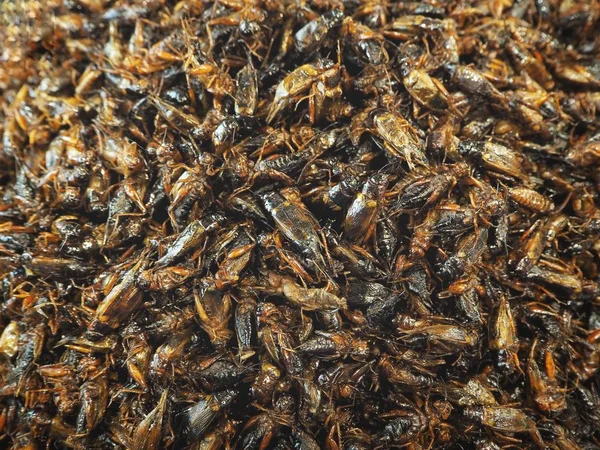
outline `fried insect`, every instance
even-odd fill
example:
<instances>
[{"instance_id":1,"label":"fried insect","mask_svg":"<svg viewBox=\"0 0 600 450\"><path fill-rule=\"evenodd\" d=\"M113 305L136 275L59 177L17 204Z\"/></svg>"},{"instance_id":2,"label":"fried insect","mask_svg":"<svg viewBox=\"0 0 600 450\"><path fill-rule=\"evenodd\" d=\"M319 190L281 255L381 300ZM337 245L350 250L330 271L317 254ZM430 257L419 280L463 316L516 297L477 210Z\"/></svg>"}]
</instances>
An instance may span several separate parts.
<instances>
[{"instance_id":1,"label":"fried insect","mask_svg":"<svg viewBox=\"0 0 600 450\"><path fill-rule=\"evenodd\" d=\"M346 300L335 295L322 288L304 288L298 284L290 277L279 275L273 272L269 272L267 280L269 287L277 293L281 293L291 302L309 311L328 311L347 308L347 304Z\"/></svg>"},{"instance_id":2,"label":"fried insect","mask_svg":"<svg viewBox=\"0 0 600 450\"><path fill-rule=\"evenodd\" d=\"M388 180L388 175L379 173L368 179L360 193L358 193L354 200L350 205L344 221L344 230L345 234L351 241L358 242L367 242L375 230L375 226L378 212L384 196Z\"/></svg>"}]
</instances>

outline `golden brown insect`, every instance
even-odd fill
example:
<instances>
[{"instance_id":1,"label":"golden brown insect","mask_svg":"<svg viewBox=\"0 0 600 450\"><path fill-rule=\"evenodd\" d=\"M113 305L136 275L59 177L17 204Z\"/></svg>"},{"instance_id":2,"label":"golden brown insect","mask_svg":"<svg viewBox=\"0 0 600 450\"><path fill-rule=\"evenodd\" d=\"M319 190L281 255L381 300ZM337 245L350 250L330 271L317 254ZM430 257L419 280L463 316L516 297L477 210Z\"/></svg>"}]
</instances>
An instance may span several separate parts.
<instances>
[{"instance_id":1,"label":"golden brown insect","mask_svg":"<svg viewBox=\"0 0 600 450\"><path fill-rule=\"evenodd\" d=\"M540 448L544 448L544 443L534 422L523 412L518 409L500 406L494 407L486 407L470 408L465 411L465 415L472 420L480 421L483 425L495 431L502 433L529 433L536 444Z\"/></svg>"},{"instance_id":2,"label":"golden brown insect","mask_svg":"<svg viewBox=\"0 0 600 450\"><path fill-rule=\"evenodd\" d=\"M267 119L267 123L271 123L277 115L307 93L310 92L309 99L310 104L309 107L312 122L320 115L318 104L326 98L339 96L341 93L333 87L329 87L330 84L335 84L335 79L339 77L339 67L329 60L322 59L314 64L306 64L299 67L285 77L277 87L274 99L271 105ZM320 94L320 90L325 91Z\"/></svg>"},{"instance_id":3,"label":"golden brown insect","mask_svg":"<svg viewBox=\"0 0 600 450\"><path fill-rule=\"evenodd\" d=\"M424 165L426 166L428 162L422 148L422 144L413 127L406 119L399 115L388 111L378 109L371 111L366 111L356 116L353 120L352 128L359 132L352 134L352 138L357 144L363 129L367 130L379 137L382 141L382 145L386 152L393 158L400 158L405 159L411 169L415 169L415 164Z\"/></svg>"},{"instance_id":4,"label":"golden brown insect","mask_svg":"<svg viewBox=\"0 0 600 450\"><path fill-rule=\"evenodd\" d=\"M362 190L357 195L349 207L344 222L344 233L351 241L358 242L367 242L371 237L375 229L377 215L385 193L389 176L383 173L378 173L367 180Z\"/></svg>"},{"instance_id":5,"label":"golden brown insect","mask_svg":"<svg viewBox=\"0 0 600 450\"><path fill-rule=\"evenodd\" d=\"M542 411L558 412L564 409L566 405L565 389L558 386L556 369L556 365L551 348L547 348L544 353L544 360L545 372L541 371L536 360L536 347L538 343L536 338L531 347L527 368L528 379L531 386L536 406Z\"/></svg>"},{"instance_id":6,"label":"golden brown insect","mask_svg":"<svg viewBox=\"0 0 600 450\"><path fill-rule=\"evenodd\" d=\"M335 295L322 288L304 288L296 283L291 277L279 275L273 272L269 272L267 280L269 287L273 289L277 293L281 293L291 302L300 306L304 309L310 311L321 310L325 311L341 309L345 309L347 306L346 300Z\"/></svg>"},{"instance_id":7,"label":"golden brown insect","mask_svg":"<svg viewBox=\"0 0 600 450\"><path fill-rule=\"evenodd\" d=\"M457 65L450 63L445 66L450 75L450 81L461 89L469 93L476 95L480 95L490 101L496 102L499 107L505 108L508 102L505 96L489 81L478 71L472 67Z\"/></svg>"},{"instance_id":8,"label":"golden brown insect","mask_svg":"<svg viewBox=\"0 0 600 450\"><path fill-rule=\"evenodd\" d=\"M194 297L196 308L202 327L207 333L211 341L215 347L221 347L225 345L233 335L233 331L229 328L228 323L231 316L231 299L229 294L221 295L221 293L212 287L204 287L200 290L194 290Z\"/></svg>"},{"instance_id":9,"label":"golden brown insect","mask_svg":"<svg viewBox=\"0 0 600 450\"><path fill-rule=\"evenodd\" d=\"M155 270L151 269L143 270L137 277L137 283L140 288L144 290L165 292L173 289L182 284L194 273L193 269L180 266L174 266Z\"/></svg>"},{"instance_id":10,"label":"golden brown insect","mask_svg":"<svg viewBox=\"0 0 600 450\"><path fill-rule=\"evenodd\" d=\"M184 420L182 427L182 432L188 442L195 442L205 434L210 425L234 400L238 393L233 390L224 390L213 395L209 395L204 397L185 411Z\"/></svg>"},{"instance_id":11,"label":"golden brown insect","mask_svg":"<svg viewBox=\"0 0 600 450\"><path fill-rule=\"evenodd\" d=\"M555 83L551 75L543 62L536 58L525 48L515 41L511 41L507 44L506 48L513 62L518 70L524 70L545 89L551 89L554 87Z\"/></svg>"},{"instance_id":12,"label":"golden brown insect","mask_svg":"<svg viewBox=\"0 0 600 450\"><path fill-rule=\"evenodd\" d=\"M442 84L434 78L430 77L426 71L419 69L412 69L403 80L403 84L409 93L418 103L427 108L432 110L443 111L448 108L448 93Z\"/></svg>"},{"instance_id":13,"label":"golden brown insect","mask_svg":"<svg viewBox=\"0 0 600 450\"><path fill-rule=\"evenodd\" d=\"M301 353L313 355L329 356L333 355L336 359L347 355L356 358L363 358L367 357L369 352L368 345L364 340L356 339L346 333L342 332L335 333L323 333L307 340L297 347L297 351Z\"/></svg>"},{"instance_id":14,"label":"golden brown insect","mask_svg":"<svg viewBox=\"0 0 600 450\"><path fill-rule=\"evenodd\" d=\"M142 421L137 426L133 435L133 444L136 449L145 450L149 450L159 445L162 435L162 424L167 404L168 389L165 388L156 407L146 415Z\"/></svg>"},{"instance_id":15,"label":"golden brown insect","mask_svg":"<svg viewBox=\"0 0 600 450\"><path fill-rule=\"evenodd\" d=\"M102 332L109 328L115 328L134 310L138 307L142 300L141 292L136 283L136 278L147 262L142 257L128 270L124 273L117 284L113 286L96 309L93 320L88 327L92 331Z\"/></svg>"},{"instance_id":16,"label":"golden brown insect","mask_svg":"<svg viewBox=\"0 0 600 450\"><path fill-rule=\"evenodd\" d=\"M509 188L508 191L509 198L522 206L539 213L547 213L553 211L555 207L552 201L536 191L525 187L517 187L513 188Z\"/></svg>"},{"instance_id":17,"label":"golden brown insect","mask_svg":"<svg viewBox=\"0 0 600 450\"><path fill-rule=\"evenodd\" d=\"M394 320L394 324L397 328L398 332L408 338L421 336L425 338L433 344L438 343L461 347L473 346L477 344L477 336L473 331L462 327L449 321L430 319L415 319L409 316L398 314Z\"/></svg>"},{"instance_id":18,"label":"golden brown insect","mask_svg":"<svg viewBox=\"0 0 600 450\"><path fill-rule=\"evenodd\" d=\"M498 304L490 321L488 333L490 342L490 348L498 353L498 364L504 369L509 371L520 370L518 357L517 353L519 342L516 331L516 327L511 308L509 303L505 296L501 294L499 299Z\"/></svg>"},{"instance_id":19,"label":"golden brown insect","mask_svg":"<svg viewBox=\"0 0 600 450\"><path fill-rule=\"evenodd\" d=\"M484 167L492 172L511 177L522 179L526 178L523 172L522 159L518 153L511 149L502 145L488 141L486 142L478 142L464 141L459 144L458 150L462 154L473 157Z\"/></svg>"},{"instance_id":20,"label":"golden brown insect","mask_svg":"<svg viewBox=\"0 0 600 450\"><path fill-rule=\"evenodd\" d=\"M441 31L446 25L442 20L434 19L421 15L405 15L396 19L387 26L384 34L388 37L400 40L407 40L428 32L435 32L439 30Z\"/></svg>"},{"instance_id":21,"label":"golden brown insect","mask_svg":"<svg viewBox=\"0 0 600 450\"><path fill-rule=\"evenodd\" d=\"M255 113L258 103L258 84L256 71L250 61L238 74L236 79L235 110L236 114L251 116Z\"/></svg>"},{"instance_id":22,"label":"golden brown insect","mask_svg":"<svg viewBox=\"0 0 600 450\"><path fill-rule=\"evenodd\" d=\"M128 356L126 364L128 372L135 382L144 388L148 388L147 379L147 374L152 354L152 350L145 335L135 328L131 334L127 335L124 343L128 353Z\"/></svg>"}]
</instances>

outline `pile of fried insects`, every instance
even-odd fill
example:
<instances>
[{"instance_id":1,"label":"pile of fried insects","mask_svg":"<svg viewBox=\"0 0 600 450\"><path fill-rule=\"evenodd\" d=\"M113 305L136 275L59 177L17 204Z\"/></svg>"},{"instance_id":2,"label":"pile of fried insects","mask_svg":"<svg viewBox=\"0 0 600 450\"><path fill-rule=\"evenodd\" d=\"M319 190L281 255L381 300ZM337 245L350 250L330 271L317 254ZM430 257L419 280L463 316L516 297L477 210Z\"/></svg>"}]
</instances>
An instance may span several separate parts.
<instances>
[{"instance_id":1,"label":"pile of fried insects","mask_svg":"<svg viewBox=\"0 0 600 450\"><path fill-rule=\"evenodd\" d=\"M597 1L557 0L423 1L341 0L25 0L2 3L0 18L0 331L0 447L7 449L361 450L376 449L599 449L600 442L600 6Z\"/></svg>"}]
</instances>

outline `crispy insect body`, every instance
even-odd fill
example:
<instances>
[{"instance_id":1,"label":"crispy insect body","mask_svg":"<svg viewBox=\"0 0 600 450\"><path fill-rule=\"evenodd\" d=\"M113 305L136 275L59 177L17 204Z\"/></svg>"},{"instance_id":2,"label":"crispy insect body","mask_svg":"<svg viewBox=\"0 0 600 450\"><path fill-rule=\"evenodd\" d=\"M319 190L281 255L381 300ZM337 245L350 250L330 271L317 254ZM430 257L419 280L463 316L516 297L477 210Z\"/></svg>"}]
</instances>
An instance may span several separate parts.
<instances>
[{"instance_id":1,"label":"crispy insect body","mask_svg":"<svg viewBox=\"0 0 600 450\"><path fill-rule=\"evenodd\" d=\"M534 190L523 187L508 188L508 194L511 199L520 205L535 212L542 213L547 213L553 211L555 208L554 204L551 200Z\"/></svg>"},{"instance_id":2,"label":"crispy insect body","mask_svg":"<svg viewBox=\"0 0 600 450\"><path fill-rule=\"evenodd\" d=\"M143 388L147 388L147 383L146 379L152 353L152 349L148 343L146 337L142 332L139 335L127 336L124 341L125 346L128 351L128 356L126 364L127 369L132 378Z\"/></svg>"},{"instance_id":3,"label":"crispy insect body","mask_svg":"<svg viewBox=\"0 0 600 450\"><path fill-rule=\"evenodd\" d=\"M200 169L191 170L185 169L183 172L171 186L169 194L170 202L168 211L171 222L176 231L179 231L188 220L189 212L194 208L198 208L201 212L212 203L212 193L207 184L206 177L202 174Z\"/></svg>"},{"instance_id":4,"label":"crispy insect body","mask_svg":"<svg viewBox=\"0 0 600 450\"><path fill-rule=\"evenodd\" d=\"M362 282L357 281L353 282L350 282L346 294L349 304L353 306L365 307L370 305L377 301L378 299L386 297L392 294L392 290L389 288L379 283L373 282Z\"/></svg>"},{"instance_id":5,"label":"crispy insect body","mask_svg":"<svg viewBox=\"0 0 600 450\"><path fill-rule=\"evenodd\" d=\"M579 64L571 60L566 59L562 61L552 61L552 67L554 76L561 81L572 84L584 87L596 89L600 86L600 80L594 71L582 64Z\"/></svg>"},{"instance_id":6,"label":"crispy insect body","mask_svg":"<svg viewBox=\"0 0 600 450\"><path fill-rule=\"evenodd\" d=\"M173 372L184 354L192 338L191 333L189 329L185 329L170 334L166 342L159 346L154 353L150 362L149 373L152 379L159 379L169 372Z\"/></svg>"},{"instance_id":7,"label":"crispy insect body","mask_svg":"<svg viewBox=\"0 0 600 450\"><path fill-rule=\"evenodd\" d=\"M507 103L508 103L506 97L489 81L479 72L471 67L458 65L457 65L451 63L447 65L447 69L451 77L451 82L470 94L479 95L491 101L495 101L500 107L506 107Z\"/></svg>"},{"instance_id":8,"label":"crispy insect body","mask_svg":"<svg viewBox=\"0 0 600 450\"><path fill-rule=\"evenodd\" d=\"M109 328L114 328L118 327L122 320L126 319L130 313L138 307L142 300L141 292L136 282L138 274L146 264L142 257L138 262L122 276L121 281L112 288L98 306L95 313L94 318L88 327L89 331L101 332Z\"/></svg>"},{"instance_id":9,"label":"crispy insect body","mask_svg":"<svg viewBox=\"0 0 600 450\"><path fill-rule=\"evenodd\" d=\"M354 197L357 191L359 190L363 180L357 176L349 175L343 179L337 184L330 188L324 195L324 203L327 205L331 205L333 209L339 210L348 204Z\"/></svg>"},{"instance_id":10,"label":"crispy insect body","mask_svg":"<svg viewBox=\"0 0 600 450\"><path fill-rule=\"evenodd\" d=\"M380 324L389 322L389 321L393 315L396 308L397 304L404 300L405 296L397 293L393 293L372 303L366 308L366 315L367 323L373 326L377 326Z\"/></svg>"},{"instance_id":11,"label":"crispy insect body","mask_svg":"<svg viewBox=\"0 0 600 450\"><path fill-rule=\"evenodd\" d=\"M19 349L19 339L21 331L21 328L18 322L12 320L3 330L0 336L0 351L6 355L10 358L13 358L17 353Z\"/></svg>"},{"instance_id":12,"label":"crispy insect body","mask_svg":"<svg viewBox=\"0 0 600 450\"><path fill-rule=\"evenodd\" d=\"M198 380L206 390L213 391L231 387L241 380L248 370L230 359L221 359L214 362L207 367L201 364L198 369L192 364L190 368L194 373L194 377Z\"/></svg>"},{"instance_id":13,"label":"crispy insect body","mask_svg":"<svg viewBox=\"0 0 600 450\"><path fill-rule=\"evenodd\" d=\"M414 132L413 128L408 121L399 115L394 114L390 112L379 112L374 115L373 120L374 129L379 137L383 138L385 149L394 157L401 157L406 160L410 168L414 169L415 163L421 165L427 165L428 161L422 149L422 146Z\"/></svg>"},{"instance_id":14,"label":"crispy insect body","mask_svg":"<svg viewBox=\"0 0 600 450\"><path fill-rule=\"evenodd\" d=\"M582 281L580 277L574 274L561 272L557 272L552 270L542 268L538 266L533 266L524 277L528 280L538 282L563 292L569 295L574 296L581 293L583 289Z\"/></svg>"},{"instance_id":15,"label":"crispy insect body","mask_svg":"<svg viewBox=\"0 0 600 450\"><path fill-rule=\"evenodd\" d=\"M516 251L515 259L511 259L509 263L514 266L516 271L524 274L536 264L541 256L544 249L544 229L539 221L536 223L537 227L529 237Z\"/></svg>"},{"instance_id":16,"label":"crispy insect body","mask_svg":"<svg viewBox=\"0 0 600 450\"><path fill-rule=\"evenodd\" d=\"M239 137L244 137L253 131L257 124L253 117L249 116L243 116L239 115L234 117L226 117L213 129L211 137L213 146L217 154L223 154L225 150L231 147L234 140Z\"/></svg>"},{"instance_id":17,"label":"crispy insect body","mask_svg":"<svg viewBox=\"0 0 600 450\"><path fill-rule=\"evenodd\" d=\"M154 269L160 269L166 267L172 264L184 255L197 248L207 234L215 230L224 223L225 218L222 214L217 213L210 214L200 219L193 221L186 227L164 255L155 263Z\"/></svg>"},{"instance_id":18,"label":"crispy insect body","mask_svg":"<svg viewBox=\"0 0 600 450\"><path fill-rule=\"evenodd\" d=\"M237 74L236 84L237 86L235 97L235 111L237 115L253 116L256 110L258 103L258 84L256 71L250 62Z\"/></svg>"},{"instance_id":19,"label":"crispy insect body","mask_svg":"<svg viewBox=\"0 0 600 450\"><path fill-rule=\"evenodd\" d=\"M555 84L551 75L548 71L543 62L537 59L529 52L524 48L513 41L511 41L505 46L517 69L525 71L545 89L552 89Z\"/></svg>"},{"instance_id":20,"label":"crispy insect body","mask_svg":"<svg viewBox=\"0 0 600 450\"><path fill-rule=\"evenodd\" d=\"M534 401L538 409L544 412L560 412L566 408L566 399L565 390L559 388L556 382L555 375L552 373L544 375L540 369L535 358L535 351L537 343L537 338L532 345L531 348L527 365L527 374L529 383L532 389ZM549 350L546 350L546 359L547 365L553 365L552 355ZM552 364L548 364L548 361L552 361Z\"/></svg>"},{"instance_id":21,"label":"crispy insect body","mask_svg":"<svg viewBox=\"0 0 600 450\"><path fill-rule=\"evenodd\" d=\"M155 448L160 444L163 418L167 404L167 399L168 391L166 388L163 392L157 405L137 426L133 435L133 448L136 450L150 450Z\"/></svg>"},{"instance_id":22,"label":"crispy insect body","mask_svg":"<svg viewBox=\"0 0 600 450\"><path fill-rule=\"evenodd\" d=\"M401 193L395 206L395 210L404 211L421 207L426 208L436 202L442 195L448 191L463 177L468 174L468 166L463 163L457 163L456 165L446 166L433 172L433 173L419 177L411 183L406 186Z\"/></svg>"},{"instance_id":23,"label":"crispy insect body","mask_svg":"<svg viewBox=\"0 0 600 450\"><path fill-rule=\"evenodd\" d=\"M399 416L393 420L387 423L378 438L379 442L384 445L400 445L410 443L417 437L424 432L427 427L428 421L426 417L417 411L398 411L394 413Z\"/></svg>"},{"instance_id":24,"label":"crispy insect body","mask_svg":"<svg viewBox=\"0 0 600 450\"><path fill-rule=\"evenodd\" d=\"M347 355L358 357L367 357L369 352L368 344L364 341L354 338L346 332L338 332L336 333L322 333L314 337L309 339L296 348L298 352L312 355L331 356L335 358L343 357Z\"/></svg>"},{"instance_id":25,"label":"crispy insect body","mask_svg":"<svg viewBox=\"0 0 600 450\"><path fill-rule=\"evenodd\" d=\"M351 240L357 242L364 242L368 241L374 231L379 208L386 190L388 179L388 175L382 173L378 173L367 180L362 190L355 198L349 208L344 221L344 231L346 236Z\"/></svg>"},{"instance_id":26,"label":"crispy insect body","mask_svg":"<svg viewBox=\"0 0 600 450\"><path fill-rule=\"evenodd\" d=\"M238 302L235 312L235 328L238 344L238 348L240 359L245 359L255 353L252 350L253 340L256 334L255 329L255 319L254 314L256 307L256 303L250 299L244 299Z\"/></svg>"},{"instance_id":27,"label":"crispy insect body","mask_svg":"<svg viewBox=\"0 0 600 450\"><path fill-rule=\"evenodd\" d=\"M268 363L262 363L261 366L259 375L255 379L253 384L250 388L250 392L253 397L261 401L267 401L271 398L277 382L281 376L281 371L273 365Z\"/></svg>"},{"instance_id":28,"label":"crispy insect body","mask_svg":"<svg viewBox=\"0 0 600 450\"><path fill-rule=\"evenodd\" d=\"M328 60L320 60L315 64L306 64L299 67L293 71L282 80L277 87L274 98L267 117L267 123L271 123L275 117L287 107L288 107L295 97L310 89L319 76L325 72L334 68L333 62Z\"/></svg>"},{"instance_id":29,"label":"crispy insect body","mask_svg":"<svg viewBox=\"0 0 600 450\"><path fill-rule=\"evenodd\" d=\"M495 406L498 404L493 394L487 385L476 378L472 378L463 386L450 390L450 398L460 405L463 406Z\"/></svg>"},{"instance_id":30,"label":"crispy insect body","mask_svg":"<svg viewBox=\"0 0 600 450\"><path fill-rule=\"evenodd\" d=\"M440 118L430 132L427 139L427 150L433 155L437 155L443 157L446 155L450 155L454 159L459 159L452 156L457 154L457 146L459 141L455 134L459 131L460 120L456 114L448 113Z\"/></svg>"},{"instance_id":31,"label":"crispy insect body","mask_svg":"<svg viewBox=\"0 0 600 450\"><path fill-rule=\"evenodd\" d=\"M296 49L301 53L305 53L313 50L326 36L331 29L341 24L345 14L340 9L334 9L327 12L316 19L308 23L297 32L294 37Z\"/></svg>"},{"instance_id":32,"label":"crispy insect body","mask_svg":"<svg viewBox=\"0 0 600 450\"><path fill-rule=\"evenodd\" d=\"M24 380L24 376L31 367L38 359L42 353L43 347L46 341L48 331L46 327L40 324L33 328L29 329L19 336L19 346L13 368L6 376L6 380L0 388L0 392L4 395L18 395L22 388L22 384Z\"/></svg>"},{"instance_id":33,"label":"crispy insect body","mask_svg":"<svg viewBox=\"0 0 600 450\"><path fill-rule=\"evenodd\" d=\"M81 406L76 423L77 432L81 434L85 430L90 431L96 427L102 419L108 405L109 396L107 375L104 368L92 368L89 370L99 372L82 384L80 390Z\"/></svg>"},{"instance_id":34,"label":"crispy insect body","mask_svg":"<svg viewBox=\"0 0 600 450\"><path fill-rule=\"evenodd\" d=\"M275 290L275 292L283 294L289 301L299 306L308 311L330 311L347 308L347 303L345 298L341 298L321 288L304 288L295 282L293 278L283 275L279 275L274 272L270 272L266 275L269 286Z\"/></svg>"},{"instance_id":35,"label":"crispy insect body","mask_svg":"<svg viewBox=\"0 0 600 450\"><path fill-rule=\"evenodd\" d=\"M412 69L403 80L404 86L412 97L423 106L432 110L443 111L448 108L447 97L437 84L433 80L424 70L416 69Z\"/></svg>"},{"instance_id":36,"label":"crispy insect body","mask_svg":"<svg viewBox=\"0 0 600 450\"><path fill-rule=\"evenodd\" d=\"M526 177L522 170L522 158L514 151L502 145L488 141L484 142L468 141L462 141L458 147L459 152L464 155L474 157L484 167L494 172L511 177L522 179Z\"/></svg>"},{"instance_id":37,"label":"crispy insect body","mask_svg":"<svg viewBox=\"0 0 600 450\"><path fill-rule=\"evenodd\" d=\"M389 60L389 56L384 47L384 38L382 34L374 31L366 25L354 20L350 17L345 17L343 21L342 29L341 33L350 41L354 53L360 62L375 65L383 64Z\"/></svg>"},{"instance_id":38,"label":"crispy insect body","mask_svg":"<svg viewBox=\"0 0 600 450\"><path fill-rule=\"evenodd\" d=\"M434 232L452 237L462 234L470 230L474 227L476 218L476 211L470 207L462 207L458 205L450 203L442 203L437 209L437 214L435 222L433 223L431 227Z\"/></svg>"},{"instance_id":39,"label":"crispy insect body","mask_svg":"<svg viewBox=\"0 0 600 450\"><path fill-rule=\"evenodd\" d=\"M80 278L86 278L91 272L91 268L75 259L49 257L43 256L32 256L28 253L24 253L22 257L25 266L29 268L36 274L41 277L55 278L57 277Z\"/></svg>"},{"instance_id":40,"label":"crispy insect body","mask_svg":"<svg viewBox=\"0 0 600 450\"><path fill-rule=\"evenodd\" d=\"M477 420L483 425L495 431L511 433L521 433L526 432L531 434L532 438L541 449L545 447L533 420L527 416L524 412L519 409L501 406L489 407L479 407L467 408L464 415L473 420Z\"/></svg>"},{"instance_id":41,"label":"crispy insect body","mask_svg":"<svg viewBox=\"0 0 600 450\"><path fill-rule=\"evenodd\" d=\"M151 100L158 111L165 120L175 128L193 136L201 136L203 129L203 124L195 115L189 114L181 110L158 98L152 97Z\"/></svg>"},{"instance_id":42,"label":"crispy insect body","mask_svg":"<svg viewBox=\"0 0 600 450\"><path fill-rule=\"evenodd\" d=\"M327 237L331 254L338 260L343 263L345 268L352 273L358 276L363 276L372 275L378 273L378 270L375 264L374 258L367 254L360 253L349 244L334 236L329 232Z\"/></svg>"},{"instance_id":43,"label":"crispy insect body","mask_svg":"<svg viewBox=\"0 0 600 450\"><path fill-rule=\"evenodd\" d=\"M261 197L266 209L272 216L278 228L287 239L303 253L310 257L323 261L321 251L320 227L317 221L302 203L293 202L284 198L280 193L274 192L270 192L265 194Z\"/></svg>"},{"instance_id":44,"label":"crispy insect body","mask_svg":"<svg viewBox=\"0 0 600 450\"><path fill-rule=\"evenodd\" d=\"M225 390L206 397L187 409L184 413L184 422L182 432L186 437L189 442L194 442L203 436L210 425L218 415L232 403L238 393L236 390Z\"/></svg>"},{"instance_id":45,"label":"crispy insect body","mask_svg":"<svg viewBox=\"0 0 600 450\"><path fill-rule=\"evenodd\" d=\"M412 390L413 389L424 388L433 385L434 381L430 376L426 375L413 373L406 368L392 362L388 355L383 355L379 360L378 365L384 376L392 383L400 385L402 389Z\"/></svg>"},{"instance_id":46,"label":"crispy insect body","mask_svg":"<svg viewBox=\"0 0 600 450\"><path fill-rule=\"evenodd\" d=\"M477 334L472 331L455 324L440 322L439 323L434 320L424 319L414 319L409 316L398 314L394 320L394 325L396 326L399 333L409 336L423 336L433 342L439 342L446 343L458 346L472 346L477 344Z\"/></svg>"},{"instance_id":47,"label":"crispy insect body","mask_svg":"<svg viewBox=\"0 0 600 450\"><path fill-rule=\"evenodd\" d=\"M125 138L117 138L112 136L108 136L103 139L101 147L101 154L105 160L109 163L110 167L117 171L123 175L128 176L137 171L143 169L145 162L139 152L137 144Z\"/></svg>"},{"instance_id":48,"label":"crispy insect body","mask_svg":"<svg viewBox=\"0 0 600 450\"><path fill-rule=\"evenodd\" d=\"M271 441L280 429L282 425L290 425L290 421L286 417L270 411L267 411L253 417L248 421L244 427L245 434L239 447L242 450L262 450L268 448Z\"/></svg>"},{"instance_id":49,"label":"crispy insect body","mask_svg":"<svg viewBox=\"0 0 600 450\"><path fill-rule=\"evenodd\" d=\"M137 284L142 290L167 292L181 285L193 274L193 270L185 267L174 266L172 267L165 267L161 269L150 269L140 272L137 278Z\"/></svg>"},{"instance_id":50,"label":"crispy insect body","mask_svg":"<svg viewBox=\"0 0 600 450\"><path fill-rule=\"evenodd\" d=\"M286 154L272 158L262 160L256 163L254 170L259 174L269 175L280 172L287 175L300 171L311 160L317 158L334 146L338 138L342 135L342 130L334 129L326 132L320 133L308 142L302 150L294 154Z\"/></svg>"},{"instance_id":51,"label":"crispy insect body","mask_svg":"<svg viewBox=\"0 0 600 450\"><path fill-rule=\"evenodd\" d=\"M447 280L454 280L469 270L472 266L478 262L487 248L488 228L481 228L473 233L468 235L459 241L456 249L456 253L443 263L440 267L439 272L442 277Z\"/></svg>"},{"instance_id":52,"label":"crispy insect body","mask_svg":"<svg viewBox=\"0 0 600 450\"><path fill-rule=\"evenodd\" d=\"M478 324L482 322L482 313L479 298L476 287L477 287L478 279L473 273L465 279L459 279L450 285L448 291L457 295L456 299L458 307L470 323ZM439 293L440 297L444 297L443 293Z\"/></svg>"},{"instance_id":53,"label":"crispy insect body","mask_svg":"<svg viewBox=\"0 0 600 450\"><path fill-rule=\"evenodd\" d=\"M194 296L197 313L201 323L201 327L205 330L214 346L218 348L222 347L227 344L233 333L229 328L228 324L231 314L230 315L231 302L229 293L223 295L217 290L209 286L199 291L195 289Z\"/></svg>"},{"instance_id":54,"label":"crispy insect body","mask_svg":"<svg viewBox=\"0 0 600 450\"><path fill-rule=\"evenodd\" d=\"M515 368L519 368L519 363L517 354L519 342L516 331L516 326L513 317L509 302L504 295L501 295L499 302L489 323L489 345L491 349L498 352L498 362L500 366L512 372Z\"/></svg>"},{"instance_id":55,"label":"crispy insect body","mask_svg":"<svg viewBox=\"0 0 600 450\"><path fill-rule=\"evenodd\" d=\"M586 141L584 141L570 148L565 157L569 163L577 167L587 167L591 165L597 165L600 160L600 135L596 134Z\"/></svg>"},{"instance_id":56,"label":"crispy insect body","mask_svg":"<svg viewBox=\"0 0 600 450\"><path fill-rule=\"evenodd\" d=\"M429 249L435 234L433 230L433 226L439 217L439 209L433 209L428 212L423 221L415 227L410 242L408 254L408 260L404 254L399 253L395 261L394 272L399 274L416 263L422 258L423 258Z\"/></svg>"},{"instance_id":57,"label":"crispy insect body","mask_svg":"<svg viewBox=\"0 0 600 450\"><path fill-rule=\"evenodd\" d=\"M224 424L220 423L215 428L215 430L204 437L201 442L197 443L195 449L198 450L218 450L226 448L231 445L231 441L236 433L235 424L230 420L226 420Z\"/></svg>"},{"instance_id":58,"label":"crispy insect body","mask_svg":"<svg viewBox=\"0 0 600 450\"><path fill-rule=\"evenodd\" d=\"M557 213L549 218L545 224L544 229L544 244L548 246L552 245L560 232L569 225L569 217L561 213Z\"/></svg>"},{"instance_id":59,"label":"crispy insect body","mask_svg":"<svg viewBox=\"0 0 600 450\"><path fill-rule=\"evenodd\" d=\"M377 250L382 256L387 266L391 266L394 256L400 240L399 229L396 222L393 217L385 217L377 222L376 235L376 240Z\"/></svg>"},{"instance_id":60,"label":"crispy insect body","mask_svg":"<svg viewBox=\"0 0 600 450\"><path fill-rule=\"evenodd\" d=\"M231 250L220 265L216 277L216 284L219 289L223 289L227 285L235 284L239 279L240 274L248 264L252 257L255 244L248 239L238 241L240 245Z\"/></svg>"},{"instance_id":61,"label":"crispy insect body","mask_svg":"<svg viewBox=\"0 0 600 450\"><path fill-rule=\"evenodd\" d=\"M446 24L441 20L428 17L424 15L414 14L416 15L404 15L396 19L386 27L384 34L391 38L402 40L407 40L426 32L442 30Z\"/></svg>"}]
</instances>

